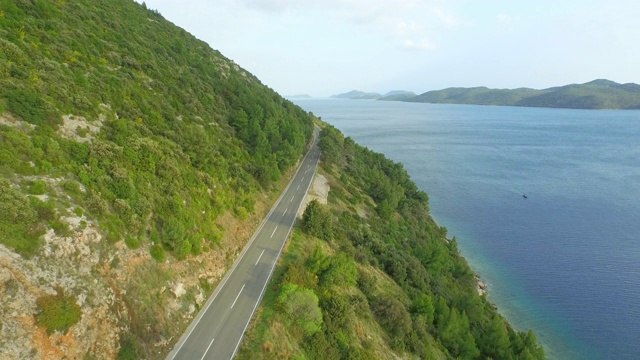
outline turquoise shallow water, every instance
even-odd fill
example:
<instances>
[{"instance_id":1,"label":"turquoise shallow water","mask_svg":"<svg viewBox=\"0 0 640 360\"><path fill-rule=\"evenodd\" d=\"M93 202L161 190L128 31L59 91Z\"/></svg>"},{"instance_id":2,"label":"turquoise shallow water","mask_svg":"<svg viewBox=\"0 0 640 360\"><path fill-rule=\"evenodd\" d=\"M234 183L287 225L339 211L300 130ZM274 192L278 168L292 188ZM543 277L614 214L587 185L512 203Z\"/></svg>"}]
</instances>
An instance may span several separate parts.
<instances>
[{"instance_id":1,"label":"turquoise shallow water","mask_svg":"<svg viewBox=\"0 0 640 360\"><path fill-rule=\"evenodd\" d=\"M294 102L366 146L404 164L414 181L429 194L432 214L439 224L448 227L450 236L456 236L464 256L489 285L490 298L517 329L534 329L552 359L640 359L640 201L640 111L600 111L423 104L361 100L303 99Z\"/></svg>"}]
</instances>

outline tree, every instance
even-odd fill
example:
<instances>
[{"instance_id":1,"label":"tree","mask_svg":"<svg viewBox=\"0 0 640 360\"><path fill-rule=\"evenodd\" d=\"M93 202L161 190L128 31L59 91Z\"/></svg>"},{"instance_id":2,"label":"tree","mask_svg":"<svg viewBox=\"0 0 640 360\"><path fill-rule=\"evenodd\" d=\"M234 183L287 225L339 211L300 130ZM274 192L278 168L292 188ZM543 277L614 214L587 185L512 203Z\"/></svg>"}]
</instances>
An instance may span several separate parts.
<instances>
[{"instance_id":1,"label":"tree","mask_svg":"<svg viewBox=\"0 0 640 360\"><path fill-rule=\"evenodd\" d=\"M317 296L312 290L300 287L297 285L288 283L283 285L280 294L277 299L277 304L284 314L287 321L298 326L303 331L305 335L311 335L321 330L322 324L322 313L319 304L319 300Z\"/></svg>"},{"instance_id":2,"label":"tree","mask_svg":"<svg viewBox=\"0 0 640 360\"><path fill-rule=\"evenodd\" d=\"M392 339L392 344L397 348L402 348L404 344L406 336L411 332L412 326L412 321L410 315L406 310L405 306L396 298L386 294L378 297L373 305L373 310L383 328L387 330Z\"/></svg>"},{"instance_id":3,"label":"tree","mask_svg":"<svg viewBox=\"0 0 640 360\"><path fill-rule=\"evenodd\" d=\"M333 235L333 225L329 213L323 209L321 204L316 200L312 200L307 206L304 212L302 220L302 228L309 234L327 241L331 239Z\"/></svg>"}]
</instances>

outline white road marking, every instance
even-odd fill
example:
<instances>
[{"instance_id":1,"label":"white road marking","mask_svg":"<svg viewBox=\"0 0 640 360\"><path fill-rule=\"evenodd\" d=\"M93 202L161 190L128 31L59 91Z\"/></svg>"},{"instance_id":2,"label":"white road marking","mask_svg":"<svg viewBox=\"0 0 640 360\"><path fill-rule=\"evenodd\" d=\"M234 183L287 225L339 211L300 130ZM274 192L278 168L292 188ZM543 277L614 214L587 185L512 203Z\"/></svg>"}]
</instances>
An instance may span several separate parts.
<instances>
[{"instance_id":1,"label":"white road marking","mask_svg":"<svg viewBox=\"0 0 640 360\"><path fill-rule=\"evenodd\" d=\"M203 360L204 359L206 355L213 343L215 339L216 338L212 339L209 345L205 351L205 352L202 356L200 360Z\"/></svg>"},{"instance_id":2,"label":"white road marking","mask_svg":"<svg viewBox=\"0 0 640 360\"><path fill-rule=\"evenodd\" d=\"M235 299L230 308L231 309L233 308L238 299L246 284L243 284L243 285Z\"/></svg>"},{"instance_id":3,"label":"white road marking","mask_svg":"<svg viewBox=\"0 0 640 360\"><path fill-rule=\"evenodd\" d=\"M298 189L299 191L300 185L299 183L296 189L297 191Z\"/></svg>"},{"instance_id":4,"label":"white road marking","mask_svg":"<svg viewBox=\"0 0 640 360\"><path fill-rule=\"evenodd\" d=\"M293 201L295 197L295 195L293 196L292 197L290 201Z\"/></svg>"},{"instance_id":5,"label":"white road marking","mask_svg":"<svg viewBox=\"0 0 640 360\"><path fill-rule=\"evenodd\" d=\"M286 214L288 210L288 208L286 208L283 214Z\"/></svg>"},{"instance_id":6,"label":"white road marking","mask_svg":"<svg viewBox=\"0 0 640 360\"><path fill-rule=\"evenodd\" d=\"M265 251L264 248L260 255L255 264L256 265L257 265Z\"/></svg>"},{"instance_id":7,"label":"white road marking","mask_svg":"<svg viewBox=\"0 0 640 360\"><path fill-rule=\"evenodd\" d=\"M270 237L271 239L275 233L276 229L277 231L277 226L276 226L273 231Z\"/></svg>"}]
</instances>

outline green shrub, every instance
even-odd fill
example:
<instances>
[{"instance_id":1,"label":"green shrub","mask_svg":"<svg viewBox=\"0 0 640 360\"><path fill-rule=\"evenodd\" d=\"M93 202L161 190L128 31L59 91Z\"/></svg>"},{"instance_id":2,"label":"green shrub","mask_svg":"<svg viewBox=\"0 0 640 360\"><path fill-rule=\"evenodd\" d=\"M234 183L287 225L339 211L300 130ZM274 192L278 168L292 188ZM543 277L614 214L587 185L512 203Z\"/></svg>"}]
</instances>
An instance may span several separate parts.
<instances>
[{"instance_id":1,"label":"green shrub","mask_svg":"<svg viewBox=\"0 0 640 360\"><path fill-rule=\"evenodd\" d=\"M65 190L69 193L75 195L77 195L81 193L80 186L76 181L70 180L66 180L68 181L63 182L62 186L64 190Z\"/></svg>"},{"instance_id":2,"label":"green shrub","mask_svg":"<svg viewBox=\"0 0 640 360\"><path fill-rule=\"evenodd\" d=\"M67 237L71 235L72 233L70 229L68 224L58 219L57 219L50 222L51 227L58 236Z\"/></svg>"},{"instance_id":3,"label":"green shrub","mask_svg":"<svg viewBox=\"0 0 640 360\"><path fill-rule=\"evenodd\" d=\"M23 256L30 256L35 253L40 243L39 238L44 232L39 220L39 213L34 209L30 200L24 195L12 187L8 181L4 179L0 179L0 242L11 248Z\"/></svg>"},{"instance_id":4,"label":"green shrub","mask_svg":"<svg viewBox=\"0 0 640 360\"><path fill-rule=\"evenodd\" d=\"M133 339L129 336L127 336L123 339L121 339L120 348L118 354L118 360L135 360L140 358L138 348Z\"/></svg>"},{"instance_id":5,"label":"green shrub","mask_svg":"<svg viewBox=\"0 0 640 360\"><path fill-rule=\"evenodd\" d=\"M77 323L81 317L81 309L72 296L65 296L64 291L58 287L56 295L46 295L37 299L38 313L36 316L36 320L39 326L45 327L48 335L56 331L60 331L66 334L69 328Z\"/></svg>"},{"instance_id":6,"label":"green shrub","mask_svg":"<svg viewBox=\"0 0 640 360\"><path fill-rule=\"evenodd\" d=\"M319 300L317 296L312 290L299 287L298 285L287 283L282 286L281 292L277 299L277 304L282 311L286 321L296 324L302 330L305 335L312 335L321 330L323 321L322 312L319 306Z\"/></svg>"},{"instance_id":7,"label":"green shrub","mask_svg":"<svg viewBox=\"0 0 640 360\"><path fill-rule=\"evenodd\" d=\"M132 236L129 236L125 238L125 243L129 249L136 249L140 247L140 244L137 238Z\"/></svg>"},{"instance_id":8,"label":"green shrub","mask_svg":"<svg viewBox=\"0 0 640 360\"><path fill-rule=\"evenodd\" d=\"M165 261L166 260L166 256L164 248L160 245L156 244L157 245L153 245L150 249L150 253L153 258L158 262L161 263Z\"/></svg>"},{"instance_id":9,"label":"green shrub","mask_svg":"<svg viewBox=\"0 0 640 360\"><path fill-rule=\"evenodd\" d=\"M30 185L29 190L29 194L36 195L41 195L45 194L47 185L45 181L41 180L36 180Z\"/></svg>"},{"instance_id":10,"label":"green shrub","mask_svg":"<svg viewBox=\"0 0 640 360\"><path fill-rule=\"evenodd\" d=\"M76 134L80 137L84 138L89 134L90 130L88 126L87 127L83 127L79 126L76 129Z\"/></svg>"}]
</instances>

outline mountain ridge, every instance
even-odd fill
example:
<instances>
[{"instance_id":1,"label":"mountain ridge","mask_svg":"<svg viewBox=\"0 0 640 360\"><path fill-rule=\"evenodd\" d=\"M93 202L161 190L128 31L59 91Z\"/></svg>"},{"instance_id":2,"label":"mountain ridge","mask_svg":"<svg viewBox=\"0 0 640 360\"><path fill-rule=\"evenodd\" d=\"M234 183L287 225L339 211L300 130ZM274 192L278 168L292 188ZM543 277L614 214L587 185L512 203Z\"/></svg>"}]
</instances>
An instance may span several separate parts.
<instances>
[{"instance_id":1,"label":"mountain ridge","mask_svg":"<svg viewBox=\"0 0 640 360\"><path fill-rule=\"evenodd\" d=\"M457 88L450 88L425 92L414 97L402 100L408 102L463 104L509 106L561 108L586 109L640 109L640 85L632 83L621 84L605 79L598 79L582 84L572 84L548 88L539 90L527 88L507 89L492 89L485 87Z\"/></svg>"},{"instance_id":2,"label":"mountain ridge","mask_svg":"<svg viewBox=\"0 0 640 360\"><path fill-rule=\"evenodd\" d=\"M331 96L333 98L356 99L372 99L386 101L418 102L440 104L459 104L556 108L595 109L635 110L640 109L640 85L633 83L619 83L605 79L598 79L582 84L571 84L541 89L523 87L512 89L497 89L484 86L470 87L452 87L439 90L428 91L417 95L408 91L392 91L385 94L371 93L355 90L349 92Z\"/></svg>"}]
</instances>

